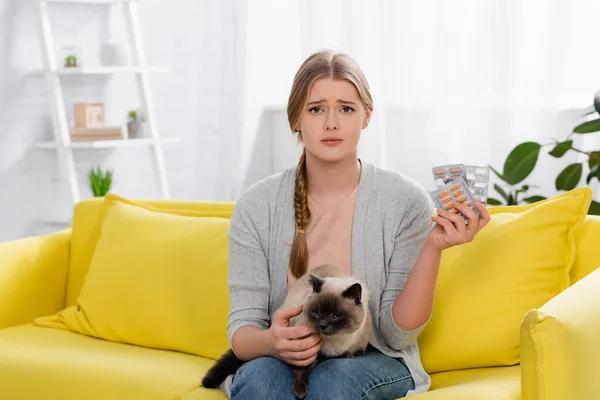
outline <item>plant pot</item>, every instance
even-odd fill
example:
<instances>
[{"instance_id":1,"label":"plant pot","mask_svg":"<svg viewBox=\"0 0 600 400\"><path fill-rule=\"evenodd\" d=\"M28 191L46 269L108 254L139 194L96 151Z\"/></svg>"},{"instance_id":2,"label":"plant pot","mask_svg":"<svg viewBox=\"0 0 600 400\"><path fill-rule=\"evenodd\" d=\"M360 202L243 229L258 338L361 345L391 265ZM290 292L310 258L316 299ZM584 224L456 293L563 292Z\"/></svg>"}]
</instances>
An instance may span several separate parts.
<instances>
[{"instance_id":1,"label":"plant pot","mask_svg":"<svg viewBox=\"0 0 600 400\"><path fill-rule=\"evenodd\" d=\"M128 130L128 138L131 139L141 138L145 137L145 132L144 134L145 128L145 123L135 122L131 123L131 122L127 124Z\"/></svg>"}]
</instances>

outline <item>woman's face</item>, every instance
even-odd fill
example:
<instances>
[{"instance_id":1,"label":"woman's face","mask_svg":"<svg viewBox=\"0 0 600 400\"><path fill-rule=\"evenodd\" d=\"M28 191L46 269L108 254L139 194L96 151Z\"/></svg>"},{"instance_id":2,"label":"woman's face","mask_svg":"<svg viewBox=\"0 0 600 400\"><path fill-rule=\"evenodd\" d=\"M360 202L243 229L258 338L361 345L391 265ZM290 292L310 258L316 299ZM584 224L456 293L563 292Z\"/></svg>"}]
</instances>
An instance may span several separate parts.
<instances>
[{"instance_id":1,"label":"woman's face","mask_svg":"<svg viewBox=\"0 0 600 400\"><path fill-rule=\"evenodd\" d=\"M335 162L350 156L355 157L362 129L367 127L371 114L364 106L354 85L346 80L334 80L330 78L323 78L315 81L310 92L308 102L303 112L299 127L307 153L323 161Z\"/></svg>"}]
</instances>

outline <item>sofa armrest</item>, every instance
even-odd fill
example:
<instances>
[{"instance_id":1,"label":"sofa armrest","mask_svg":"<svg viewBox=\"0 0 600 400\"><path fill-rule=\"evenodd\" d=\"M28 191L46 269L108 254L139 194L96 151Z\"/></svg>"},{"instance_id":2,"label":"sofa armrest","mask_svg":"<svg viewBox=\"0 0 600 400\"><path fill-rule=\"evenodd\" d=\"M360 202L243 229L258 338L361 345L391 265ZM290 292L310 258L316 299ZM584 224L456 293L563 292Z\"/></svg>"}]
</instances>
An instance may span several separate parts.
<instances>
[{"instance_id":1,"label":"sofa armrest","mask_svg":"<svg viewBox=\"0 0 600 400\"><path fill-rule=\"evenodd\" d=\"M531 310L522 321L520 332L521 356L521 387L523 400L590 399L600 397L600 382L597 371L600 354L600 268L596 270L561 293L537 310Z\"/></svg>"},{"instance_id":2,"label":"sofa armrest","mask_svg":"<svg viewBox=\"0 0 600 400\"><path fill-rule=\"evenodd\" d=\"M0 243L0 328L31 322L36 317L53 314L64 308L67 276L68 271L71 230L69 228L55 233Z\"/></svg>"}]
</instances>

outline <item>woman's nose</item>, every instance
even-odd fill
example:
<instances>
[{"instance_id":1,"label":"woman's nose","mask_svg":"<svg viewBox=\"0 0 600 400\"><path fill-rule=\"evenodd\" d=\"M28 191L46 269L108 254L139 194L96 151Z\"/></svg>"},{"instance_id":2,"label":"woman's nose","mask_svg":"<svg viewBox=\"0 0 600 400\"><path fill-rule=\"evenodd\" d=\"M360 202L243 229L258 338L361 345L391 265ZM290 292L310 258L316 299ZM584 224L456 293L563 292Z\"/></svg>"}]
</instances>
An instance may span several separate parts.
<instances>
[{"instance_id":1,"label":"woman's nose","mask_svg":"<svg viewBox=\"0 0 600 400\"><path fill-rule=\"evenodd\" d=\"M328 131L335 130L339 130L339 125L337 119L333 114L334 113L329 112L326 117L325 124L325 130Z\"/></svg>"}]
</instances>

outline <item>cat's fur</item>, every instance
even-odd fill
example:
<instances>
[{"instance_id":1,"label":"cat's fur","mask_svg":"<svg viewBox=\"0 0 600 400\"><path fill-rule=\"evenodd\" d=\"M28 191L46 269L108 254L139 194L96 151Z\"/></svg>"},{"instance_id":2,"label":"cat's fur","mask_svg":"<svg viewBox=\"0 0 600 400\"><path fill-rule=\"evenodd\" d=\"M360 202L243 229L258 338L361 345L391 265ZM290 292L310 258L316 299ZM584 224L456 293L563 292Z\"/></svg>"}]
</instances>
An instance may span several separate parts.
<instances>
[{"instance_id":1,"label":"cat's fur","mask_svg":"<svg viewBox=\"0 0 600 400\"><path fill-rule=\"evenodd\" d=\"M349 276L333 265L323 264L301 277L291 286L282 308L294 307L304 305L302 313L290 320L290 326L306 325L312 327L321 337L321 347L318 356L327 358L360 356L365 353L371 334L372 322L368 307L368 291L366 286L353 276ZM217 388L227 376L234 373L245 362L236 357L232 350L229 350L215 363L202 380L202 385L207 388ZM293 367L295 374L293 390L296 396L302 399L306 396L310 371L315 367L316 361L307 367Z\"/></svg>"}]
</instances>

